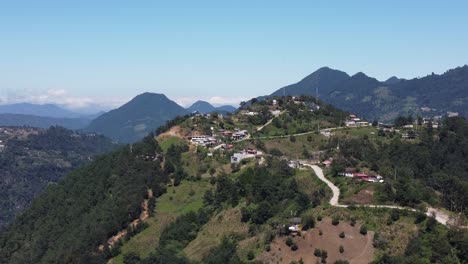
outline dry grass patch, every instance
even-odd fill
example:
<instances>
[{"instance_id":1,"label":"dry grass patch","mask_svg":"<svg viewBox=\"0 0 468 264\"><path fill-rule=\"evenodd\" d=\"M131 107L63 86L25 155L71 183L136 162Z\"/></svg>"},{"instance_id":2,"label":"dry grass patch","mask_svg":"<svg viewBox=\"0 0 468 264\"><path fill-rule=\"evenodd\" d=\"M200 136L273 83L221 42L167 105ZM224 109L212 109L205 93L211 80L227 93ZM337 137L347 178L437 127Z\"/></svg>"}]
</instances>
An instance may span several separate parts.
<instances>
[{"instance_id":1,"label":"dry grass patch","mask_svg":"<svg viewBox=\"0 0 468 264\"><path fill-rule=\"evenodd\" d=\"M208 255L213 248L219 245L223 236L231 234L244 235L248 235L248 224L241 222L241 214L239 208L234 208L223 211L212 217L209 222L202 227L198 234L197 238L191 242L184 250L184 253L193 261L200 261Z\"/></svg>"}]
</instances>

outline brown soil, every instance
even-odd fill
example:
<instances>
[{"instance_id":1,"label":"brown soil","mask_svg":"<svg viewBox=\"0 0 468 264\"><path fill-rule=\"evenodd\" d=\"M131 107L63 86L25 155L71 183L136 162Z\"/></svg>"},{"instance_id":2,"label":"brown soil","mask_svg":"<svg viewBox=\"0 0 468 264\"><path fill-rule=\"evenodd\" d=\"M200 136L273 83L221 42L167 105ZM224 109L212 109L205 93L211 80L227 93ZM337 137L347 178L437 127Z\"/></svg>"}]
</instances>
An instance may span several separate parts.
<instances>
[{"instance_id":1,"label":"brown soil","mask_svg":"<svg viewBox=\"0 0 468 264\"><path fill-rule=\"evenodd\" d=\"M184 134L181 127L179 126L173 126L167 131L159 135L158 138L164 137L167 136L173 136L181 138L184 138Z\"/></svg>"},{"instance_id":2,"label":"brown soil","mask_svg":"<svg viewBox=\"0 0 468 264\"><path fill-rule=\"evenodd\" d=\"M347 204L372 204L373 202L374 194L374 190L373 186L367 186L367 187L363 189L356 194L344 200L344 203Z\"/></svg>"},{"instance_id":3,"label":"brown soil","mask_svg":"<svg viewBox=\"0 0 468 264\"><path fill-rule=\"evenodd\" d=\"M299 261L300 257L307 264L313 264L322 259L314 256L314 250L317 248L322 250L326 250L328 254L327 263L333 263L337 260L347 260L352 264L367 264L373 260L374 250L372 244L373 232L369 232L365 237L359 233L360 226L352 227L348 222L341 222L336 226L332 226L330 218L326 218L318 222L316 228L302 232L301 236L296 236L292 239L298 246L297 250L293 251L285 244L286 236L276 238L271 244L271 252L265 252L258 256L258 260L267 263L284 263L288 264L292 261ZM344 247L344 252L340 254L339 249L340 244ZM340 238L339 235L341 232L345 232L345 238ZM319 229L323 232L321 236L319 234Z\"/></svg>"}]
</instances>

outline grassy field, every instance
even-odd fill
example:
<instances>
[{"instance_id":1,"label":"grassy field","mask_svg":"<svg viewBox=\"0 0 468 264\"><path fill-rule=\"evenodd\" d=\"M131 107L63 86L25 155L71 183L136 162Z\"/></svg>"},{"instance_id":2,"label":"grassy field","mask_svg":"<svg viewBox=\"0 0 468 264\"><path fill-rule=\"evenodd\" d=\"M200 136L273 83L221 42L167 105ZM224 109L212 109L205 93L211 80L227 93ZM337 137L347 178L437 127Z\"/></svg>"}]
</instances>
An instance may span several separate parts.
<instances>
[{"instance_id":1,"label":"grassy field","mask_svg":"<svg viewBox=\"0 0 468 264\"><path fill-rule=\"evenodd\" d=\"M182 139L178 137L174 136L166 136L162 138L159 141L160 146L163 151L166 152L169 147L173 144L178 144L176 143L182 142Z\"/></svg>"},{"instance_id":2,"label":"grassy field","mask_svg":"<svg viewBox=\"0 0 468 264\"><path fill-rule=\"evenodd\" d=\"M232 208L219 213L212 217L208 223L203 226L195 240L191 241L189 245L184 249L184 253L193 261L200 261L210 253L210 251L220 243L223 236L233 234L240 236L248 236L248 223L241 223L241 214L239 208Z\"/></svg>"},{"instance_id":3,"label":"grassy field","mask_svg":"<svg viewBox=\"0 0 468 264\"><path fill-rule=\"evenodd\" d=\"M265 146L269 149L276 148L281 150L285 156L287 156L293 159L301 159L305 158L304 154L304 150L310 153L319 150L320 147L328 143L328 139L322 135L312 133L312 134L300 136L296 136L295 142L293 142L288 138L263 139ZM307 139L309 135L313 141L309 142Z\"/></svg>"},{"instance_id":4,"label":"grassy field","mask_svg":"<svg viewBox=\"0 0 468 264\"><path fill-rule=\"evenodd\" d=\"M207 181L199 181L195 182L183 181L178 187L169 187L166 193L157 199L155 212L154 216L145 220L149 227L130 239L129 241L125 242L121 248L121 254L114 258L111 263L119 264L123 264L123 258L124 254L132 252L137 253L141 257L145 257L155 250L159 242L159 237L164 227L176 219L177 216L192 211L196 211L202 207L203 203L203 197L206 191L212 187Z\"/></svg>"},{"instance_id":5,"label":"grassy field","mask_svg":"<svg viewBox=\"0 0 468 264\"><path fill-rule=\"evenodd\" d=\"M328 201L331 196L332 196L332 192L331 191L326 184L316 177L312 169L302 169L300 170L296 170L296 174L295 177L299 190L300 191L310 196L312 193L320 188L324 188L326 193L326 197L323 199Z\"/></svg>"}]
</instances>

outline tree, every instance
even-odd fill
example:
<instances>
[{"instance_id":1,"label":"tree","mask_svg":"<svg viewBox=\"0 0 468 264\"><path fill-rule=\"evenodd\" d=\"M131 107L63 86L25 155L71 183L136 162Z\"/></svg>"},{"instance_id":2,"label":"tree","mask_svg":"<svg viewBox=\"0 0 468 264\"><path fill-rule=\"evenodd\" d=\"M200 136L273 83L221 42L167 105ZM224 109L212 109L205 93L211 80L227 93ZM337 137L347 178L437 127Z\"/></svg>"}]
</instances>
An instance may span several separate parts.
<instances>
[{"instance_id":1,"label":"tree","mask_svg":"<svg viewBox=\"0 0 468 264\"><path fill-rule=\"evenodd\" d=\"M364 225L363 224L360 228L360 233L363 235L367 235L367 227Z\"/></svg>"},{"instance_id":2,"label":"tree","mask_svg":"<svg viewBox=\"0 0 468 264\"><path fill-rule=\"evenodd\" d=\"M339 252L342 253L344 252L344 248L341 244L339 247Z\"/></svg>"},{"instance_id":3,"label":"tree","mask_svg":"<svg viewBox=\"0 0 468 264\"><path fill-rule=\"evenodd\" d=\"M140 261L140 257L135 253L132 252L124 254L123 261L124 264L138 264Z\"/></svg>"}]
</instances>

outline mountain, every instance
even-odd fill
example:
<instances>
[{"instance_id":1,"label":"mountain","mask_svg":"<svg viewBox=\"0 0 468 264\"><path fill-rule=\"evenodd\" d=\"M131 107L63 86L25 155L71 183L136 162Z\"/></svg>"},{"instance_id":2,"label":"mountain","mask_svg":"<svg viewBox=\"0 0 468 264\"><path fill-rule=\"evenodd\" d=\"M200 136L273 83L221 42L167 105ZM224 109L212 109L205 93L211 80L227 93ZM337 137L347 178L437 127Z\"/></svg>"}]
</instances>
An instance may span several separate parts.
<instances>
[{"instance_id":1,"label":"mountain","mask_svg":"<svg viewBox=\"0 0 468 264\"><path fill-rule=\"evenodd\" d=\"M335 106L360 115L370 120L375 119L383 121L391 121L399 115L413 115L418 116L431 115L429 116L443 115L449 112L458 112L462 115L468 116L468 65L447 71L442 75L432 74L422 78L417 78L410 80L400 79L393 77L383 82L377 80L362 73L351 76L343 72L325 67L318 70L297 83L283 87L274 92L270 96L293 95L315 95L317 90L320 99ZM429 113L422 112L421 108L436 109Z\"/></svg>"},{"instance_id":2,"label":"mountain","mask_svg":"<svg viewBox=\"0 0 468 264\"><path fill-rule=\"evenodd\" d=\"M90 124L90 119L86 118L60 118L37 116L33 115L15 114L3 113L5 114L0 114L0 126L24 126L42 128L48 128L51 126L61 126L66 128L75 130L83 128Z\"/></svg>"},{"instance_id":3,"label":"mountain","mask_svg":"<svg viewBox=\"0 0 468 264\"><path fill-rule=\"evenodd\" d=\"M2 169L0 176L0 230L13 220L14 216L21 212L30 205L33 199L49 185L56 183L77 167L93 159L95 155L110 151L118 146L109 139L101 136L81 134L59 127L52 127L46 130L32 128L12 127L2 129L0 136L0 165Z\"/></svg>"},{"instance_id":4,"label":"mountain","mask_svg":"<svg viewBox=\"0 0 468 264\"><path fill-rule=\"evenodd\" d=\"M326 93L330 93L334 88L337 85L350 78L347 73L337 70L331 69L327 67L322 67L313 73L309 75L297 83L290 85L284 87L279 89L271 95L273 96L294 95L315 95L316 87L319 91L319 94Z\"/></svg>"},{"instance_id":5,"label":"mountain","mask_svg":"<svg viewBox=\"0 0 468 264\"><path fill-rule=\"evenodd\" d=\"M228 105L217 107L216 107L205 101L203 101L199 100L192 105L188 108L187 107L187 111L192 112L198 111L199 112L203 114L205 114L213 112L227 113L231 113L237 110L235 107Z\"/></svg>"},{"instance_id":6,"label":"mountain","mask_svg":"<svg viewBox=\"0 0 468 264\"><path fill-rule=\"evenodd\" d=\"M225 105L221 106L215 108L218 110L216 111L225 112L231 113L236 111L237 109L237 108L231 105Z\"/></svg>"},{"instance_id":7,"label":"mountain","mask_svg":"<svg viewBox=\"0 0 468 264\"><path fill-rule=\"evenodd\" d=\"M383 83L387 85L392 85L398 83L402 81L404 81L404 79L397 78L396 76L393 76L391 77L385 81Z\"/></svg>"},{"instance_id":8,"label":"mountain","mask_svg":"<svg viewBox=\"0 0 468 264\"><path fill-rule=\"evenodd\" d=\"M210 113L216 110L216 108L208 102L199 100L199 101L196 102L189 107L188 106L187 111L192 112L198 111L199 112L203 114Z\"/></svg>"},{"instance_id":9,"label":"mountain","mask_svg":"<svg viewBox=\"0 0 468 264\"><path fill-rule=\"evenodd\" d=\"M27 115L41 116L45 117L64 118L73 118L82 117L82 115L62 108L56 105L52 104L42 104L44 105L25 103L17 103L19 104L0 105L0 113L18 114Z\"/></svg>"},{"instance_id":10,"label":"mountain","mask_svg":"<svg viewBox=\"0 0 468 264\"><path fill-rule=\"evenodd\" d=\"M128 143L138 141L148 134L174 117L189 114L186 110L162 94L150 93L144 93L137 96L127 103L120 107L103 114L92 121L86 129L86 131L90 131L100 133L120 142Z\"/></svg>"}]
</instances>

